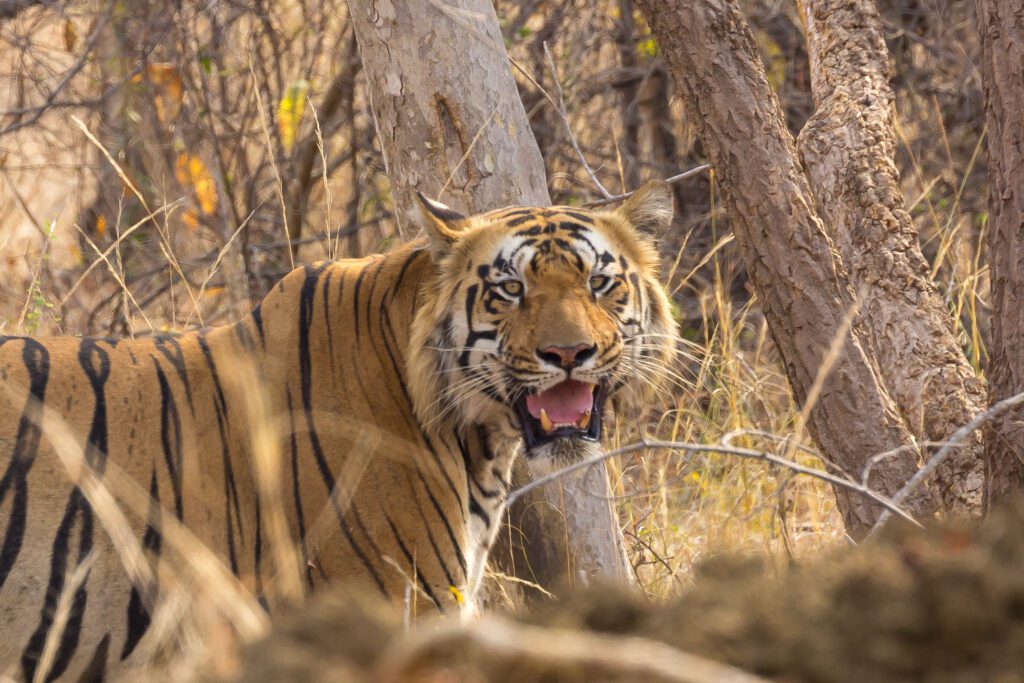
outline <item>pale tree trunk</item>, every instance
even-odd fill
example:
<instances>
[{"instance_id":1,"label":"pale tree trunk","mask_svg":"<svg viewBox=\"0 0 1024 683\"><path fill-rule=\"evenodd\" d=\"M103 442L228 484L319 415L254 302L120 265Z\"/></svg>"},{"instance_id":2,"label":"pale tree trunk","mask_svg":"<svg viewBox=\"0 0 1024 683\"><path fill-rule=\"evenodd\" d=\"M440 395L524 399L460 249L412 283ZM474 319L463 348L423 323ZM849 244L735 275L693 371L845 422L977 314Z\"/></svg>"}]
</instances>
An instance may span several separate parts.
<instances>
[{"instance_id":1,"label":"pale tree trunk","mask_svg":"<svg viewBox=\"0 0 1024 683\"><path fill-rule=\"evenodd\" d=\"M953 333L954 322L929 274L929 266L920 249L917 232L906 209L894 160L896 142L893 121L894 94L889 84L889 55L883 38L881 22L872 0L799 0L806 31L816 111L798 136L798 146L820 209L847 268L853 288L862 301L859 322L868 339L884 383L914 436L921 441L941 442L985 408L984 390ZM981 434L976 433L938 468L935 482L945 513L965 515L980 515L984 482L984 455Z\"/></svg>"},{"instance_id":2,"label":"pale tree trunk","mask_svg":"<svg viewBox=\"0 0 1024 683\"><path fill-rule=\"evenodd\" d=\"M730 0L636 0L655 36L713 166L748 273L783 361L797 402L804 404L831 346L855 302L842 261L816 213L814 199L779 104L766 79L752 33L735 3ZM808 429L829 462L858 478L872 455L903 447L900 454L876 463L868 483L879 492L893 494L917 469L919 454L912 445L913 439L886 388L856 323L827 375L808 419ZM880 509L855 495L836 488L836 496L849 533L855 537L863 535L877 519ZM923 488L907 501L911 513L924 517L937 509L939 501L930 488Z\"/></svg>"},{"instance_id":3,"label":"pale tree trunk","mask_svg":"<svg viewBox=\"0 0 1024 683\"><path fill-rule=\"evenodd\" d=\"M494 9L489 0L446 0L443 4L381 0L350 0L350 9L369 86L376 125L396 207L401 218L410 215L415 189L468 213L517 204L546 206L550 203L542 158L534 139L508 63ZM604 468L596 468L583 477L552 484L510 512L513 544L520 552L505 557L503 568L549 588L571 584L580 574L630 580L632 575L624 554L621 533L610 503L610 492ZM405 237L411 237L418 228L406 224Z\"/></svg>"},{"instance_id":4,"label":"pale tree trunk","mask_svg":"<svg viewBox=\"0 0 1024 683\"><path fill-rule=\"evenodd\" d=\"M1024 0L976 0L983 55L982 68L985 89L989 178L988 260L991 280L992 326L989 372L990 396L993 403L1024 391ZM988 434L986 459L987 473L987 502L996 502L1024 489L1024 410L1017 409L994 422Z\"/></svg>"}]
</instances>

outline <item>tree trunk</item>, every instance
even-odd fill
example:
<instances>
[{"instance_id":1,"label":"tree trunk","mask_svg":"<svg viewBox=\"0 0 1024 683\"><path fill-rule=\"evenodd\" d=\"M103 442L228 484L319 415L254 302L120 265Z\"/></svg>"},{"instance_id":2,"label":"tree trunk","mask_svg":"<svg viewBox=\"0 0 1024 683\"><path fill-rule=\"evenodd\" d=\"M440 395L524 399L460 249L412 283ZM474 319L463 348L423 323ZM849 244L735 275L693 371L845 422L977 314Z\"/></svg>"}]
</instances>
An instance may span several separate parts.
<instances>
[{"instance_id":1,"label":"tree trunk","mask_svg":"<svg viewBox=\"0 0 1024 683\"><path fill-rule=\"evenodd\" d=\"M993 309L989 372L990 398L992 403L1024 391L1024 66L1024 0L976 0L983 56L981 66L985 88L989 182L988 258ZM988 433L986 452L986 504L998 501L1024 489L1024 410L1017 409L994 421Z\"/></svg>"},{"instance_id":2,"label":"tree trunk","mask_svg":"<svg viewBox=\"0 0 1024 683\"><path fill-rule=\"evenodd\" d=\"M820 209L847 268L855 291L862 300L859 322L870 343L882 377L909 429L918 440L941 442L985 408L984 390L953 333L953 320L930 276L928 264L921 252L916 229L906 209L894 160L896 143L892 117L894 94L889 85L889 59L880 20L872 0L799 0L805 23L816 111L799 134L798 146ZM981 433L977 433L940 466L935 479L944 512L963 515L980 514L984 479L984 454Z\"/></svg>"},{"instance_id":3,"label":"tree trunk","mask_svg":"<svg viewBox=\"0 0 1024 683\"><path fill-rule=\"evenodd\" d=\"M542 160L510 71L493 5L487 0L445 0L444 4L382 0L350 0L350 9L368 82L378 135L399 217L409 216L416 189L468 213L516 204L547 206L550 202ZM623 552L621 533L609 502L609 489L604 468L597 468L588 475L549 486L510 512L514 545L526 552L507 561L520 577L551 588L571 583L581 572L624 579L632 577ZM416 228L405 227L405 237L411 237Z\"/></svg>"},{"instance_id":4,"label":"tree trunk","mask_svg":"<svg viewBox=\"0 0 1024 683\"><path fill-rule=\"evenodd\" d=\"M797 401L804 405L833 342L855 304L843 263L815 211L813 198L779 104L768 83L751 32L736 4L730 0L635 0L647 20L670 67L678 89L714 167L749 276L765 314ZM872 455L903 447L903 452L873 465L869 484L880 492L892 494L917 470L918 455L909 432L885 388L857 324L835 357L808 418L808 428L829 463L859 478ZM862 536L877 520L879 508L838 488L835 493L850 535ZM911 512L922 517L935 511L939 502L930 489L920 489L908 503Z\"/></svg>"}]
</instances>

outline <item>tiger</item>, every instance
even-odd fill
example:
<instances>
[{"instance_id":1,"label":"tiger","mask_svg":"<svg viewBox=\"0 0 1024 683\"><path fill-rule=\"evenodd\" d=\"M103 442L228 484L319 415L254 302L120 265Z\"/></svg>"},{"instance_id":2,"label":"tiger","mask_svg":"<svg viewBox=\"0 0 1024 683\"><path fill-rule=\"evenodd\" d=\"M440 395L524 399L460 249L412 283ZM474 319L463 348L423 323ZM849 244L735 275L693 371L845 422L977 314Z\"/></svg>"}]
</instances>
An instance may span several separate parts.
<instances>
[{"instance_id":1,"label":"tiger","mask_svg":"<svg viewBox=\"0 0 1024 683\"><path fill-rule=\"evenodd\" d=\"M249 314L233 324L177 334L128 339L0 336L0 670L27 680L105 680L151 654L154 591L132 579L81 478L87 471L101 484L118 473L148 494L148 510L125 513L128 525L147 561L157 568L173 556L165 530L174 521L206 545L254 595L262 596L274 566L268 554L267 518L254 468L254 432L263 426L244 405L253 399L253 385L231 379L233 366L251 365L272 422L284 424L278 433L280 505L309 590L342 581L396 601L422 601L425 612L459 616L472 608L505 507L514 462L521 457L537 473L599 455L609 411L640 406L669 365L677 332L668 297L660 281L656 236L672 221L672 195L666 183L652 180L615 208L511 207L467 216L418 193L420 236L383 254L303 265L281 279ZM49 424L71 434L81 456L77 475L59 454Z\"/></svg>"}]
</instances>

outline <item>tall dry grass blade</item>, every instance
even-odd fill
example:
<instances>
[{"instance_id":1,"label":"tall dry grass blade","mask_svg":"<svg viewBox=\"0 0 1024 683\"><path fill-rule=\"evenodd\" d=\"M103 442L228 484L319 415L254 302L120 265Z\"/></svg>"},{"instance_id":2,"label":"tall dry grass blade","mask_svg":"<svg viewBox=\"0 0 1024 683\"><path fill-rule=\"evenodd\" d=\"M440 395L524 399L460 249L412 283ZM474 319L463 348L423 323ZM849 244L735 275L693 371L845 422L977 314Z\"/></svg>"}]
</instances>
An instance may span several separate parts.
<instances>
[{"instance_id":1,"label":"tall dry grass blade","mask_svg":"<svg viewBox=\"0 0 1024 683\"><path fill-rule=\"evenodd\" d=\"M252 362L239 358L224 366L224 376L227 383L234 388L233 394L243 397L241 409L245 417L246 424L250 425L250 446L266 532L274 565L274 584L277 590L277 597L287 603L299 604L305 595L300 555L289 532L285 514L281 483L284 478L281 454L282 435L279 426L284 422L273 417L265 383L260 381L258 370Z\"/></svg>"},{"instance_id":2,"label":"tall dry grass blade","mask_svg":"<svg viewBox=\"0 0 1024 683\"><path fill-rule=\"evenodd\" d=\"M49 679L49 675L62 640L77 592L87 579L95 559L95 550L91 552L76 566L70 576L65 579L56 605L51 628L47 635L41 655L34 674L32 683L46 683Z\"/></svg>"}]
</instances>

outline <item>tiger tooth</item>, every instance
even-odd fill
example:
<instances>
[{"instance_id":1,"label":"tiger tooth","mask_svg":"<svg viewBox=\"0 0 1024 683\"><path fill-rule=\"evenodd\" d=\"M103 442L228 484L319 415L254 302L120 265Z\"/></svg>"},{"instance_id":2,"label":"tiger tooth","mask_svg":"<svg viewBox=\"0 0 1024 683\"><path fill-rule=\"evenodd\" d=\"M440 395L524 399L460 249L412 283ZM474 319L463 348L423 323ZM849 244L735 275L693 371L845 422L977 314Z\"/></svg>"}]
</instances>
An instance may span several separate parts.
<instances>
[{"instance_id":1,"label":"tiger tooth","mask_svg":"<svg viewBox=\"0 0 1024 683\"><path fill-rule=\"evenodd\" d=\"M587 409L579 419L577 423L577 427L581 429L587 429L590 423L591 417L591 411Z\"/></svg>"},{"instance_id":2,"label":"tiger tooth","mask_svg":"<svg viewBox=\"0 0 1024 683\"><path fill-rule=\"evenodd\" d=\"M540 422L542 429L545 433L553 431L554 425L548 416L545 409L541 408L540 415Z\"/></svg>"}]
</instances>

